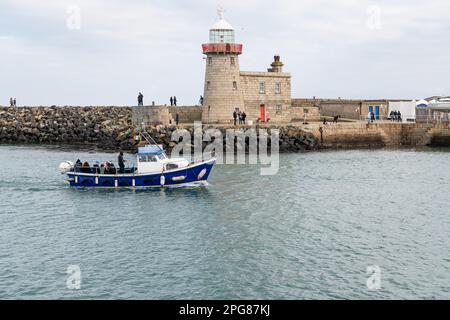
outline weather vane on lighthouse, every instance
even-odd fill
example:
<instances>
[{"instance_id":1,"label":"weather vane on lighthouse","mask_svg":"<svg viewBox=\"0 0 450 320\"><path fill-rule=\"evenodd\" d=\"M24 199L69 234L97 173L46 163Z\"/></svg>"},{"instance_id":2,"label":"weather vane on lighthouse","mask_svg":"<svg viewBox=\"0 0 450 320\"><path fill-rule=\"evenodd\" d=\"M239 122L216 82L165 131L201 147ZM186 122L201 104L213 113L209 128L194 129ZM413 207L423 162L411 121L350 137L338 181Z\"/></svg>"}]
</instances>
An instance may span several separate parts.
<instances>
[{"instance_id":1,"label":"weather vane on lighthouse","mask_svg":"<svg viewBox=\"0 0 450 320\"><path fill-rule=\"evenodd\" d=\"M223 7L220 6L217 11L220 21L221 20L225 19L224 18L224 14L225 10L224 11Z\"/></svg>"}]
</instances>

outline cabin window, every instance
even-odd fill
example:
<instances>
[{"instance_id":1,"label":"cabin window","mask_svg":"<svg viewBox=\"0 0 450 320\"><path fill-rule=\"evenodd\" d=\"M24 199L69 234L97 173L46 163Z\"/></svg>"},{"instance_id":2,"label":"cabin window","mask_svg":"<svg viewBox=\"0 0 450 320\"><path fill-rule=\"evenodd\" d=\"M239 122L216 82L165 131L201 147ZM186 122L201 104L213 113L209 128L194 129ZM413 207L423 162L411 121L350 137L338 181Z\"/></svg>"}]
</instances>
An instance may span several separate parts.
<instances>
[{"instance_id":1,"label":"cabin window","mask_svg":"<svg viewBox=\"0 0 450 320\"><path fill-rule=\"evenodd\" d=\"M265 82L260 82L259 87L259 93L261 94L265 94L266 92Z\"/></svg>"},{"instance_id":2,"label":"cabin window","mask_svg":"<svg viewBox=\"0 0 450 320\"><path fill-rule=\"evenodd\" d=\"M156 157L152 155L147 155L149 156L139 156L139 162L157 162L157 158Z\"/></svg>"}]
</instances>

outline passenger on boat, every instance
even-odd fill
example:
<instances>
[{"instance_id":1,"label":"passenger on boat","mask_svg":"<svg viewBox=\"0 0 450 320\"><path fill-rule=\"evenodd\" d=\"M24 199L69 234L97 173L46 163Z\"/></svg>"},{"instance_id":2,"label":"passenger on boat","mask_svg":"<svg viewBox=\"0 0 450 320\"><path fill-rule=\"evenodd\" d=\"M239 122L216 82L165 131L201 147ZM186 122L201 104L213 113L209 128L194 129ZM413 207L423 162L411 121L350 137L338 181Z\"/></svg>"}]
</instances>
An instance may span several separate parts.
<instances>
[{"instance_id":1,"label":"passenger on boat","mask_svg":"<svg viewBox=\"0 0 450 320\"><path fill-rule=\"evenodd\" d=\"M80 159L78 159L75 164L74 167L74 172L79 172L81 171L82 163Z\"/></svg>"},{"instance_id":2,"label":"passenger on boat","mask_svg":"<svg viewBox=\"0 0 450 320\"><path fill-rule=\"evenodd\" d=\"M125 171L125 167L124 162L125 162L127 161L123 159L123 153L122 150L119 154L118 158L119 172L121 174L123 174Z\"/></svg>"},{"instance_id":3,"label":"passenger on boat","mask_svg":"<svg viewBox=\"0 0 450 320\"><path fill-rule=\"evenodd\" d=\"M99 162L97 160L96 162L93 166L93 169L95 174L99 174L100 172Z\"/></svg>"},{"instance_id":4,"label":"passenger on boat","mask_svg":"<svg viewBox=\"0 0 450 320\"><path fill-rule=\"evenodd\" d=\"M84 173L91 173L91 169L89 163L86 161L85 161L82 166L81 172L82 171Z\"/></svg>"},{"instance_id":5,"label":"passenger on boat","mask_svg":"<svg viewBox=\"0 0 450 320\"><path fill-rule=\"evenodd\" d=\"M105 163L102 163L100 167L100 174L105 174L106 172L106 168Z\"/></svg>"},{"instance_id":6,"label":"passenger on boat","mask_svg":"<svg viewBox=\"0 0 450 320\"><path fill-rule=\"evenodd\" d=\"M113 163L107 162L107 166L106 173L109 174L116 174L117 172L117 171Z\"/></svg>"}]
</instances>

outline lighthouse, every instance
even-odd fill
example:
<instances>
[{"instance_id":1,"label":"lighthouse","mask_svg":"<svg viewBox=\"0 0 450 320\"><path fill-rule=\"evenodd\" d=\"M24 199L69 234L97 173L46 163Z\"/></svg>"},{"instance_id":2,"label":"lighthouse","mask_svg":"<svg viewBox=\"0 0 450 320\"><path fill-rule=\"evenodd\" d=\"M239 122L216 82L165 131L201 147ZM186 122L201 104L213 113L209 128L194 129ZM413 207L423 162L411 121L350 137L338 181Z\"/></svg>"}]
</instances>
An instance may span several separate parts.
<instances>
[{"instance_id":1,"label":"lighthouse","mask_svg":"<svg viewBox=\"0 0 450 320\"><path fill-rule=\"evenodd\" d=\"M203 54L206 55L206 67L204 88L202 122L205 123L231 123L233 120L233 111L244 111L244 99L241 87L240 75L239 56L242 53L243 45L235 42L235 30L224 18L224 9L218 9L218 21L211 28L209 32L209 43L202 45Z\"/></svg>"}]
</instances>

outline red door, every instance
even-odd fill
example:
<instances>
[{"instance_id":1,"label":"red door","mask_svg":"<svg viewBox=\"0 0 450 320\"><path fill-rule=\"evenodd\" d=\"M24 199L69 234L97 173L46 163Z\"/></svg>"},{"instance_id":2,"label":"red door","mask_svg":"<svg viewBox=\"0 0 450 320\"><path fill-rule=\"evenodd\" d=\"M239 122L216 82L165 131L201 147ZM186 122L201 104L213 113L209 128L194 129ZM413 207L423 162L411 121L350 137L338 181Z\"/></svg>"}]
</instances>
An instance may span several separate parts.
<instances>
[{"instance_id":1,"label":"red door","mask_svg":"<svg viewBox=\"0 0 450 320\"><path fill-rule=\"evenodd\" d=\"M261 122L265 122L266 120L265 109L265 105L261 104L263 105L260 105L260 120Z\"/></svg>"}]
</instances>

